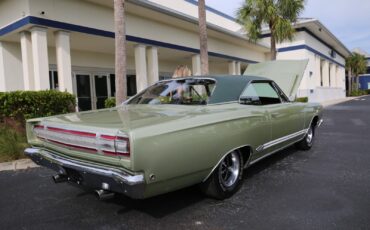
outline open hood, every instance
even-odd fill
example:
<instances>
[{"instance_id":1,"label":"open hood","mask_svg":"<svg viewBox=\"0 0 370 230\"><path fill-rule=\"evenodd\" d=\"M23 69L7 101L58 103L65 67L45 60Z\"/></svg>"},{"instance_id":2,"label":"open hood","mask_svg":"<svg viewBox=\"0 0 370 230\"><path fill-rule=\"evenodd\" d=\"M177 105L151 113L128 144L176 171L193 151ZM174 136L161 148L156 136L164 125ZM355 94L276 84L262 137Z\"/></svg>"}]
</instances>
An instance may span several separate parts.
<instances>
[{"instance_id":1,"label":"open hood","mask_svg":"<svg viewBox=\"0 0 370 230\"><path fill-rule=\"evenodd\" d=\"M279 60L277 61L271 61L255 64L250 64L244 73L244 75L264 77L269 78L277 83L279 86L290 99L295 99L297 91L303 77L306 67L308 63L308 60Z\"/></svg>"}]
</instances>

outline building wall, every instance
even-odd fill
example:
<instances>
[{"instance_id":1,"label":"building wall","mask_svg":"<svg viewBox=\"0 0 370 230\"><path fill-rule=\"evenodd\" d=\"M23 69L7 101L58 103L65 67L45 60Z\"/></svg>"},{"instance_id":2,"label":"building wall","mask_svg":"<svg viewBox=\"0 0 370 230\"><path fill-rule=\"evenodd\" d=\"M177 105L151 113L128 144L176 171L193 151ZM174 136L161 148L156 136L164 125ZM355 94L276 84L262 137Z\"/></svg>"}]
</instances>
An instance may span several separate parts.
<instances>
[{"instance_id":1,"label":"building wall","mask_svg":"<svg viewBox=\"0 0 370 230\"><path fill-rule=\"evenodd\" d=\"M90 2L71 0L30 0L30 15L73 24L114 32L113 13L113 9L105 6L90 3ZM172 24L167 24L154 19L157 17L146 15L146 17L136 15L137 12L130 12L130 8L128 8L127 15L127 34L133 36L184 46L195 49L199 49L199 37L197 27L194 23L189 30L189 22L180 22L175 26ZM259 61L265 61L264 53L247 46L243 44L243 40L239 39L239 45L234 44L213 36L209 33L209 51L220 53L244 59ZM41 10L45 12L45 15L40 15ZM246 47L246 50L240 49L240 46ZM245 39L244 44L248 43Z\"/></svg>"},{"instance_id":2,"label":"building wall","mask_svg":"<svg viewBox=\"0 0 370 230\"><path fill-rule=\"evenodd\" d=\"M292 42L286 41L277 45L277 49L280 50L277 55L277 59L289 60L290 59L294 60L307 59L309 60L308 64L299 88L297 94L298 97L308 97L309 101L316 102L338 99L345 97L345 68L343 67L345 64L345 59L338 54L334 57L330 57L330 48L325 45L305 31L301 31L296 34ZM303 45L309 48L302 48Z\"/></svg>"},{"instance_id":3,"label":"building wall","mask_svg":"<svg viewBox=\"0 0 370 230\"><path fill-rule=\"evenodd\" d=\"M0 3L0 28L5 26L21 18L26 15L29 15L29 0L1 0Z\"/></svg>"},{"instance_id":4,"label":"building wall","mask_svg":"<svg viewBox=\"0 0 370 230\"><path fill-rule=\"evenodd\" d=\"M0 42L0 91L11 91L20 90L24 89L22 66L21 54L20 45L15 43L5 42Z\"/></svg>"}]
</instances>

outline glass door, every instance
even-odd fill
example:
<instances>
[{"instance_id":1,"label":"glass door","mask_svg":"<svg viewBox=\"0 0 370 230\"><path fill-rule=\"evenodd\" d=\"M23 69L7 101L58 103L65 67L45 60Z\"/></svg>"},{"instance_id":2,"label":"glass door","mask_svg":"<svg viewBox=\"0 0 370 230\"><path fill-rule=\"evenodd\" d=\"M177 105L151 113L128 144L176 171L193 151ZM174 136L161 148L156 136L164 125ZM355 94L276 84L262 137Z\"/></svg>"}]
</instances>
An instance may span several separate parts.
<instances>
[{"instance_id":1,"label":"glass door","mask_svg":"<svg viewBox=\"0 0 370 230\"><path fill-rule=\"evenodd\" d=\"M79 109L79 111L84 111L93 109L92 98L92 96L91 91L92 93L91 84L91 79L89 74L76 74L75 77L75 83L77 95L77 105Z\"/></svg>"},{"instance_id":2,"label":"glass door","mask_svg":"<svg viewBox=\"0 0 370 230\"><path fill-rule=\"evenodd\" d=\"M108 97L108 79L107 75L103 74L105 75L94 75L95 92L95 96L94 100L95 108L93 109L100 109L105 108L105 101Z\"/></svg>"}]
</instances>

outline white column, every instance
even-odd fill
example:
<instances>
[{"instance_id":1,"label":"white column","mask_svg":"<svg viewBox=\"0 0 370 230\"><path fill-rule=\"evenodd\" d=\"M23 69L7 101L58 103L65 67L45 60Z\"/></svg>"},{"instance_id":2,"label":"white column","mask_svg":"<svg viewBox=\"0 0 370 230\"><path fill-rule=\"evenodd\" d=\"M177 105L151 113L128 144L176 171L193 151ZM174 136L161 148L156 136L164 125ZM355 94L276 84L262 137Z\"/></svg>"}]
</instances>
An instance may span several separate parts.
<instances>
[{"instance_id":1,"label":"white column","mask_svg":"<svg viewBox=\"0 0 370 230\"><path fill-rule=\"evenodd\" d=\"M5 70L4 53L3 43L0 40L0 92L5 92L6 90L6 78L5 80L6 75Z\"/></svg>"},{"instance_id":2,"label":"white column","mask_svg":"<svg viewBox=\"0 0 370 230\"><path fill-rule=\"evenodd\" d=\"M24 89L27 90L34 90L35 88L34 70L33 68L32 47L31 36L30 32L26 31L24 31L20 33L21 48L22 58L22 65L24 84Z\"/></svg>"},{"instance_id":3,"label":"white column","mask_svg":"<svg viewBox=\"0 0 370 230\"><path fill-rule=\"evenodd\" d=\"M228 64L228 73L231 75L236 75L237 71L236 73L236 62L234 61L230 61Z\"/></svg>"},{"instance_id":4,"label":"white column","mask_svg":"<svg viewBox=\"0 0 370 230\"><path fill-rule=\"evenodd\" d=\"M65 31L56 31L55 34L56 49L57 67L58 75L59 91L66 91L73 94L72 77L71 59L70 42L70 33Z\"/></svg>"},{"instance_id":5,"label":"white column","mask_svg":"<svg viewBox=\"0 0 370 230\"><path fill-rule=\"evenodd\" d=\"M314 70L313 75L312 77L314 78L315 86L316 87L320 87L321 85L321 60L320 56L316 55L315 56L315 66Z\"/></svg>"},{"instance_id":6,"label":"white column","mask_svg":"<svg viewBox=\"0 0 370 230\"><path fill-rule=\"evenodd\" d=\"M139 92L144 89L148 86L147 72L146 55L146 48L144 45L140 45L140 44L135 46L135 62L136 74L136 78L137 92Z\"/></svg>"},{"instance_id":7,"label":"white column","mask_svg":"<svg viewBox=\"0 0 370 230\"><path fill-rule=\"evenodd\" d=\"M236 75L241 75L241 63L240 62L236 62Z\"/></svg>"},{"instance_id":8,"label":"white column","mask_svg":"<svg viewBox=\"0 0 370 230\"><path fill-rule=\"evenodd\" d=\"M329 62L325 60L324 62L323 60L323 72L322 70L323 77L322 75L323 81L323 86L325 87L329 87Z\"/></svg>"},{"instance_id":9,"label":"white column","mask_svg":"<svg viewBox=\"0 0 370 230\"><path fill-rule=\"evenodd\" d=\"M157 47L149 47L147 50L147 62L148 80L148 84L151 85L158 81L159 79L159 73L158 56L158 52Z\"/></svg>"},{"instance_id":10,"label":"white column","mask_svg":"<svg viewBox=\"0 0 370 230\"><path fill-rule=\"evenodd\" d=\"M336 69L336 67L337 69L336 64L332 63L334 64L331 64L330 72L331 82L331 87L338 87L337 84L337 76L338 78L336 71L337 73Z\"/></svg>"},{"instance_id":11,"label":"white column","mask_svg":"<svg viewBox=\"0 0 370 230\"><path fill-rule=\"evenodd\" d=\"M192 56L192 75L197 76L201 75L201 66L200 55L198 54Z\"/></svg>"},{"instance_id":12,"label":"white column","mask_svg":"<svg viewBox=\"0 0 370 230\"><path fill-rule=\"evenodd\" d=\"M49 65L48 61L47 38L47 29L40 27L34 27L31 29L32 51L33 60L34 68L35 90L45 90L50 88L49 77Z\"/></svg>"}]
</instances>

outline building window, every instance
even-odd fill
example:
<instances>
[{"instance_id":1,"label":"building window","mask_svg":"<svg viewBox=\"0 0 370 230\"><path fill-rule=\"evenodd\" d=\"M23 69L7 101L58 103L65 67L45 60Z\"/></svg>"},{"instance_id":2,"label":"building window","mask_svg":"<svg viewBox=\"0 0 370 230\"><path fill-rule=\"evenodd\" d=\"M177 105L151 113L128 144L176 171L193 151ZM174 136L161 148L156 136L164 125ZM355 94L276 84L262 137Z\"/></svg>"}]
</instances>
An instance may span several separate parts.
<instances>
[{"instance_id":1,"label":"building window","mask_svg":"<svg viewBox=\"0 0 370 230\"><path fill-rule=\"evenodd\" d=\"M134 96L137 92L136 85L136 75L127 75L127 96L132 97L130 96ZM116 93L115 84L115 74L110 74L110 79L111 93L111 97L115 97L115 91Z\"/></svg>"},{"instance_id":2,"label":"building window","mask_svg":"<svg viewBox=\"0 0 370 230\"><path fill-rule=\"evenodd\" d=\"M59 89L58 76L58 72L54 70L53 71L49 71L49 77L50 89L54 90L58 90Z\"/></svg>"}]
</instances>

